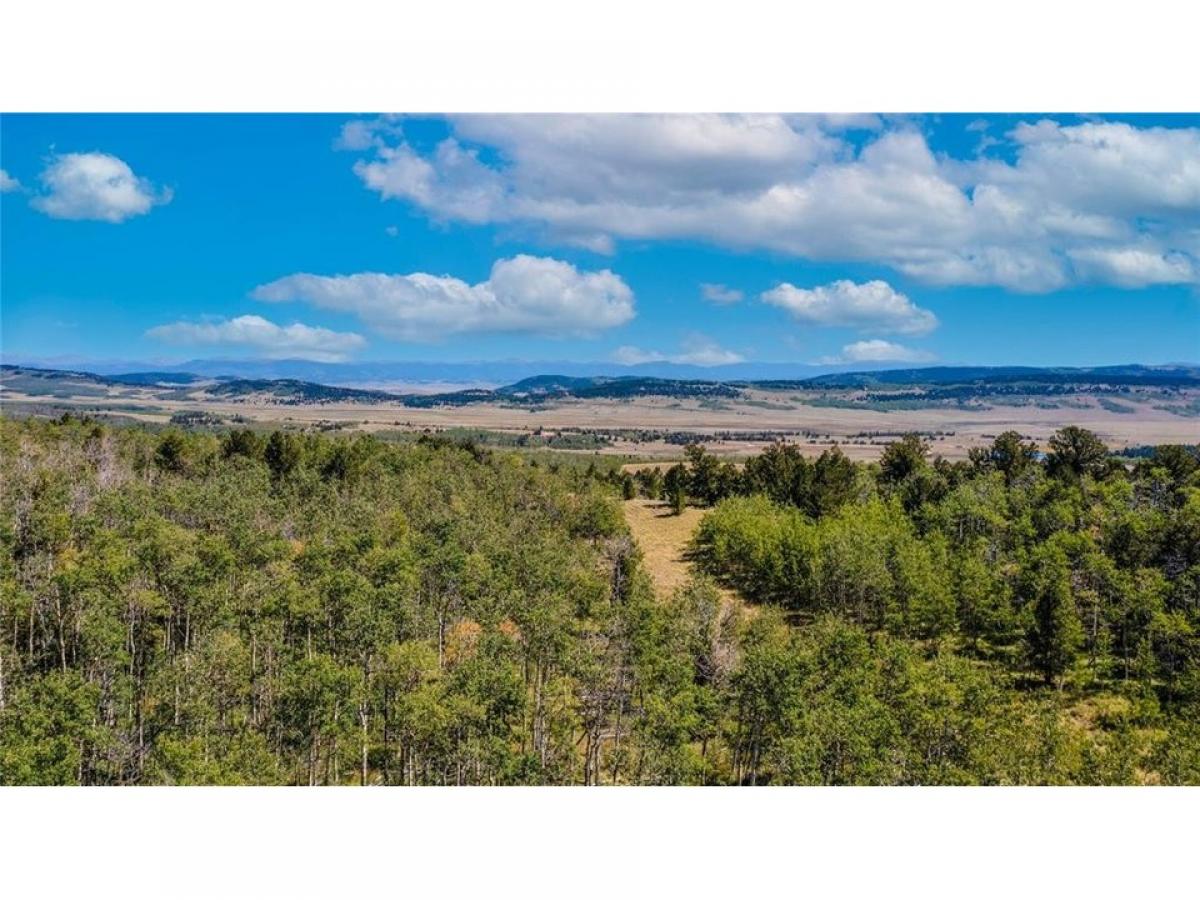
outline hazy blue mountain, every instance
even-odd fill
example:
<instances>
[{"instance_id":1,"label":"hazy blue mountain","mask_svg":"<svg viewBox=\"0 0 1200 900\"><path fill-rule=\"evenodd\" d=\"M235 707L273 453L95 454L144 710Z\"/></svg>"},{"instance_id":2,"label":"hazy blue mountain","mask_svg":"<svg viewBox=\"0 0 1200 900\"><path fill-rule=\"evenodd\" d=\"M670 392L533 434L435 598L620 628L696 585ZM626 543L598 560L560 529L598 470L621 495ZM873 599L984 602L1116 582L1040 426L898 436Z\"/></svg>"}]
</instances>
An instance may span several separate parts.
<instances>
[{"instance_id":1,"label":"hazy blue mountain","mask_svg":"<svg viewBox=\"0 0 1200 900\"><path fill-rule=\"evenodd\" d=\"M201 387L206 394L229 397L269 394L285 402L392 402L415 407L500 401L534 402L557 397L596 398L630 398L640 396L702 397L735 397L748 387L823 391L861 389L869 393L914 387L927 399L963 399L994 394L1060 393L1089 388L1105 391L1121 390L1129 386L1172 387L1200 387L1200 367L1184 365L1162 366L1125 365L1090 368L984 367L935 367L865 372L825 373L816 376L779 378L714 377L711 370L702 370L707 377L658 377L645 374L599 375L541 373L498 386L423 393L399 390L360 389L347 386L346 366L322 365L310 370L308 378L277 375L278 369L256 377L231 375L227 368L211 372L166 371L130 372L108 375L77 370L44 369L3 364L3 382L11 389L41 394L70 389L95 390L99 385L160 386L186 396ZM462 368L439 375L442 381L464 380ZM385 382L389 379L377 374L359 383Z\"/></svg>"},{"instance_id":2,"label":"hazy blue mountain","mask_svg":"<svg viewBox=\"0 0 1200 900\"><path fill-rule=\"evenodd\" d=\"M126 360L90 360L73 357L38 358L9 355L3 362L52 369L86 371L101 375L124 375L144 373L187 373L200 376L251 379L290 379L345 386L390 383L453 383L496 387L547 374L570 377L625 376L719 381L773 379L801 379L832 372L873 370L887 366L817 366L796 362L739 363L732 365L708 367L657 362L628 366L606 361L544 361L506 360L459 362L415 361L324 363L293 359L275 360L196 359L178 363Z\"/></svg>"}]
</instances>

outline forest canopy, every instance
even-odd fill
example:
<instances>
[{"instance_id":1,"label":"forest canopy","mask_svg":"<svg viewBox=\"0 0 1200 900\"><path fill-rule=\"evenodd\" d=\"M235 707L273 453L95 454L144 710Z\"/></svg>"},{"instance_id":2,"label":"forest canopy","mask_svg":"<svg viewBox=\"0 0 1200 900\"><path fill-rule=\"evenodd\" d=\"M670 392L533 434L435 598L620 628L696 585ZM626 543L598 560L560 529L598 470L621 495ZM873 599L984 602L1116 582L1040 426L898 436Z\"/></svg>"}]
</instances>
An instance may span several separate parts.
<instances>
[{"instance_id":1,"label":"forest canopy","mask_svg":"<svg viewBox=\"0 0 1200 900\"><path fill-rule=\"evenodd\" d=\"M693 446L680 466L625 475L567 455L530 455L433 437L406 443L282 431L154 432L67 417L60 421L0 419L0 784L887 784L1200 783L1200 460L1194 447L1157 447L1134 463L1115 459L1092 433L1066 428L1044 449L1008 433L961 464L932 458L915 435L890 445L879 464L854 464L834 449L813 460L780 443L737 466ZM692 548L702 574L671 596L656 596L622 517L621 503L639 495L707 509Z\"/></svg>"}]
</instances>

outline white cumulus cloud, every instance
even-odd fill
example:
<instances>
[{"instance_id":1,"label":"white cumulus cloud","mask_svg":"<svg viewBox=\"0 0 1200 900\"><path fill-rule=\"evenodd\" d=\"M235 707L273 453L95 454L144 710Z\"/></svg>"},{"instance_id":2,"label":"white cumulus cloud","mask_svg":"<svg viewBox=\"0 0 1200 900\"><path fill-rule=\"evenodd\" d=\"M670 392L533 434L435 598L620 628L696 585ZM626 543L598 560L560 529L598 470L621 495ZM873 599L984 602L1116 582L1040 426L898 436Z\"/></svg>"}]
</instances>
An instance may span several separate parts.
<instances>
[{"instance_id":1,"label":"white cumulus cloud","mask_svg":"<svg viewBox=\"0 0 1200 900\"><path fill-rule=\"evenodd\" d=\"M783 283L761 295L764 302L787 310L795 320L818 326L847 327L867 332L919 335L928 333L937 327L938 321L933 313L917 306L905 295L893 289L888 283L879 279L859 284L849 280L839 280L827 285L806 289Z\"/></svg>"},{"instance_id":2,"label":"white cumulus cloud","mask_svg":"<svg viewBox=\"0 0 1200 900\"><path fill-rule=\"evenodd\" d=\"M131 217L147 213L154 205L168 203L172 195L169 189L160 190L146 179L138 177L124 161L109 154L93 152L65 154L54 156L39 176L43 191L30 202L35 208L54 218L78 220L96 220L119 223Z\"/></svg>"},{"instance_id":3,"label":"white cumulus cloud","mask_svg":"<svg viewBox=\"0 0 1200 900\"><path fill-rule=\"evenodd\" d=\"M850 141L837 117L750 115L470 115L451 118L452 135L427 152L408 144L397 121L353 123L342 144L362 148L355 170L369 190L414 204L435 219L528 227L558 242L610 253L619 239L696 239L731 248L763 249L806 259L878 263L930 284L998 286L1041 293L1092 280L1132 288L1169 278L1196 281L1200 211L1200 128L1144 127L1103 121L1069 125L1050 120L1023 123L1006 136L1014 152L1006 159L936 155L912 124L874 120L866 142ZM1167 260L1185 256L1187 265L1109 267L1088 263L1093 257L1133 249Z\"/></svg>"},{"instance_id":4,"label":"white cumulus cloud","mask_svg":"<svg viewBox=\"0 0 1200 900\"><path fill-rule=\"evenodd\" d=\"M9 175L6 170L0 168L0 193L5 193L18 190L21 186L19 181L15 178Z\"/></svg>"},{"instance_id":5,"label":"white cumulus cloud","mask_svg":"<svg viewBox=\"0 0 1200 900\"><path fill-rule=\"evenodd\" d=\"M711 283L702 283L700 287L703 298L712 303L719 305L730 305L741 301L744 297L743 291L729 287L723 284Z\"/></svg>"},{"instance_id":6,"label":"white cumulus cloud","mask_svg":"<svg viewBox=\"0 0 1200 900\"><path fill-rule=\"evenodd\" d=\"M369 327L390 337L413 341L435 341L450 335L474 333L523 333L556 337L589 335L624 324L635 316L634 294L620 277L608 270L585 272L568 263L549 258L520 255L494 263L488 280L473 285L451 275L362 273L349 275L323 276L304 273L289 275L255 289L252 296L266 302L302 301L321 308L353 313Z\"/></svg>"},{"instance_id":7,"label":"white cumulus cloud","mask_svg":"<svg viewBox=\"0 0 1200 900\"><path fill-rule=\"evenodd\" d=\"M1132 287L1155 284L1172 284L1193 282L1197 280L1197 261L1181 253L1165 254L1157 250L1147 250L1134 247L1117 247L1113 248L1087 248L1076 251L1071 254L1077 270L1090 280Z\"/></svg>"},{"instance_id":8,"label":"white cumulus cloud","mask_svg":"<svg viewBox=\"0 0 1200 900\"><path fill-rule=\"evenodd\" d=\"M362 335L351 332L337 332L329 329L297 323L281 326L256 315L243 315L236 318L194 323L183 321L150 328L146 336L169 344L227 346L244 348L273 359L296 358L327 362L341 361L366 344Z\"/></svg>"},{"instance_id":9,"label":"white cumulus cloud","mask_svg":"<svg viewBox=\"0 0 1200 900\"><path fill-rule=\"evenodd\" d=\"M860 341L844 345L840 355L822 358L819 362L823 364L836 364L862 362L929 362L936 359L935 355L926 351L879 339Z\"/></svg>"},{"instance_id":10,"label":"white cumulus cloud","mask_svg":"<svg viewBox=\"0 0 1200 900\"><path fill-rule=\"evenodd\" d=\"M702 335L691 335L683 340L679 352L671 354L626 345L617 348L612 355L614 361L623 365L636 365L654 362L666 362L707 367L739 363L745 360L744 356L736 352L720 347L717 343Z\"/></svg>"}]
</instances>

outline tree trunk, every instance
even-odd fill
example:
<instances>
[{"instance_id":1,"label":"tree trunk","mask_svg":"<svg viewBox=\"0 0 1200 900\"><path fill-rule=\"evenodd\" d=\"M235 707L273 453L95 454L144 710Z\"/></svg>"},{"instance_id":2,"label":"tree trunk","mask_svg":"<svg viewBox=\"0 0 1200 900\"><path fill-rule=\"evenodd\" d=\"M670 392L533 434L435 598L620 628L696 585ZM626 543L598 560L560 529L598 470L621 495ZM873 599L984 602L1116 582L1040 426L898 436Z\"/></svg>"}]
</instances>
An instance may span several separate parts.
<instances>
[{"instance_id":1,"label":"tree trunk","mask_svg":"<svg viewBox=\"0 0 1200 900\"><path fill-rule=\"evenodd\" d=\"M366 786L368 771L368 715L365 701L360 707L359 712L362 731L361 754L361 770L360 777L362 786Z\"/></svg>"},{"instance_id":2,"label":"tree trunk","mask_svg":"<svg viewBox=\"0 0 1200 900\"><path fill-rule=\"evenodd\" d=\"M446 628L446 616L444 610L439 608L438 617L438 662L439 670L444 669L445 634Z\"/></svg>"}]
</instances>

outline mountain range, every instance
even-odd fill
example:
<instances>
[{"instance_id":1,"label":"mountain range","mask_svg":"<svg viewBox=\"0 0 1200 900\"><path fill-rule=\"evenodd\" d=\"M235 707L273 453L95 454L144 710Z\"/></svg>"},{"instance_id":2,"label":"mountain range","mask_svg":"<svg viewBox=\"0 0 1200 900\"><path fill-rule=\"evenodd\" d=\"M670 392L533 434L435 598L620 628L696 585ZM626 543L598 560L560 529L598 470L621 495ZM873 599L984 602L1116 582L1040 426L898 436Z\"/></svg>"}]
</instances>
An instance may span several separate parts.
<instances>
[{"instance_id":1,"label":"mountain range","mask_svg":"<svg viewBox=\"0 0 1200 900\"><path fill-rule=\"evenodd\" d=\"M296 403L359 402L423 407L491 402L538 402L560 398L598 399L649 396L729 398L741 395L746 389L820 391L891 392L912 390L943 399L1018 393L1057 393L1085 389L1108 391L1133 387L1170 388L1200 388L1200 367L1123 365L1092 368L984 367L935 367L821 374L807 378L770 379L657 377L648 375L602 375L536 374L502 386L419 393L349 387L335 382L289 377L244 377L225 371L218 375L172 369L110 373L49 369L6 364L0 367L0 383L7 389L35 395L56 395L65 392L94 392L113 387L153 389L181 399L266 397L275 402Z\"/></svg>"}]
</instances>

